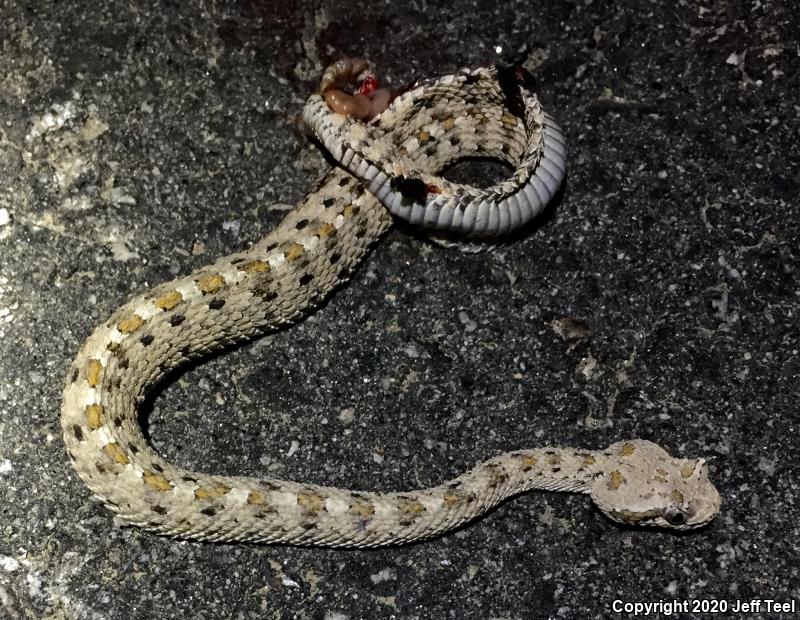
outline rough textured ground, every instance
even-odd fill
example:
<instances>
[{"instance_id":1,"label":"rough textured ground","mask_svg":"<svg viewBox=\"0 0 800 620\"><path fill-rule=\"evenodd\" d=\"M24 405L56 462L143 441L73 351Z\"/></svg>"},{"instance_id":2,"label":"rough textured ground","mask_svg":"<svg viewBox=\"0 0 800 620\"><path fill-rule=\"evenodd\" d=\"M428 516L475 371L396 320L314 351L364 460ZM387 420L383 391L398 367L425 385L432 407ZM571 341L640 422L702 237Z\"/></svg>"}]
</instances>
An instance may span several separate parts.
<instances>
[{"instance_id":1,"label":"rough textured ground","mask_svg":"<svg viewBox=\"0 0 800 620\"><path fill-rule=\"evenodd\" d=\"M798 427L800 303L797 116L800 112L797 9L790 0L692 3L588 2L452 3L459 8L435 8L432 3L333 2L276 9L264 0L233 3L0 2L0 616L14 618L608 618L612 601L769 598L800 601L800 513ZM536 74L541 98L563 124L571 145L569 180L561 199L526 237L488 256L445 251L395 229L378 245L349 285L304 323L191 369L152 399L144 421L153 444L170 459L220 472L273 475L359 488L399 489L436 483L497 452L545 443L599 446L633 435L657 441L679 454L712 456L712 474L724 497L721 517L704 531L684 536L621 528L605 520L582 496L531 494L507 503L471 527L427 544L370 552L184 543L121 527L93 500L68 463L59 435L58 415L64 370L91 328L131 294L253 242L270 229L327 165L319 151L295 128L296 115L327 60L365 53L398 85L417 75L510 59Z\"/></svg>"}]
</instances>

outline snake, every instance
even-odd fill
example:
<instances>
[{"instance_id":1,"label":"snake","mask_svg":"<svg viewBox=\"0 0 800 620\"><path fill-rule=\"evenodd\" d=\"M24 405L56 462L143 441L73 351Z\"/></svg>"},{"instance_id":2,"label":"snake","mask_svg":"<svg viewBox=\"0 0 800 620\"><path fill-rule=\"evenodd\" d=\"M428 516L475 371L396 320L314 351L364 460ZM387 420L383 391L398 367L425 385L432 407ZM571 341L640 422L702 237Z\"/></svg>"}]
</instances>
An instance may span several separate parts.
<instances>
[{"instance_id":1,"label":"snake","mask_svg":"<svg viewBox=\"0 0 800 620\"><path fill-rule=\"evenodd\" d=\"M540 105L527 72L520 68L470 67L448 75L419 79L397 92L384 92L363 59L344 59L330 66L303 109L303 120L336 162L274 229L253 246L134 296L91 332L68 369L60 418L66 450L74 469L93 495L125 523L164 536L207 541L237 541L310 546L369 548L428 540L470 522L510 497L533 490L588 494L602 515L619 524L688 531L708 524L719 513L720 495L709 478L707 458L676 459L656 443L630 438L599 449L545 446L511 451L492 457L455 478L429 488L391 492L355 490L266 477L227 476L190 470L165 460L148 444L138 423L138 410L146 395L177 367L298 321L349 278L371 247L399 218L426 228L432 234L489 242L530 223L557 192L565 173L566 151L563 130ZM487 188L458 184L436 175L449 164L470 156L498 159L513 169L509 177Z\"/></svg>"}]
</instances>

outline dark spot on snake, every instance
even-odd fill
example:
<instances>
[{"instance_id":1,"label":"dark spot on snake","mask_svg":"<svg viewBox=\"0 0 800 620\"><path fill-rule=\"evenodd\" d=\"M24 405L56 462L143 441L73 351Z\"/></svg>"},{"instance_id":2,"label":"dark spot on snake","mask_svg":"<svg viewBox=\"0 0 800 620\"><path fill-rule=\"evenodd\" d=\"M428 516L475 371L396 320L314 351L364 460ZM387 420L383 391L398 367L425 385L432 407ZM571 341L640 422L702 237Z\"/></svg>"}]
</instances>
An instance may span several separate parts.
<instances>
[{"instance_id":1,"label":"dark spot on snake","mask_svg":"<svg viewBox=\"0 0 800 620\"><path fill-rule=\"evenodd\" d=\"M335 264L339 261L341 257L339 253L332 253L329 259L330 264Z\"/></svg>"},{"instance_id":2,"label":"dark spot on snake","mask_svg":"<svg viewBox=\"0 0 800 620\"><path fill-rule=\"evenodd\" d=\"M259 297L268 302L270 302L274 300L278 297L278 293L272 290L266 285L262 283L262 285L255 287L253 290L253 295Z\"/></svg>"},{"instance_id":3,"label":"dark spot on snake","mask_svg":"<svg viewBox=\"0 0 800 620\"><path fill-rule=\"evenodd\" d=\"M208 305L209 309L214 310L218 310L222 308L225 304L225 300L217 299L211 301Z\"/></svg>"},{"instance_id":4,"label":"dark spot on snake","mask_svg":"<svg viewBox=\"0 0 800 620\"><path fill-rule=\"evenodd\" d=\"M452 135L449 137L449 141L452 146L458 146L460 143L460 139L457 135Z\"/></svg>"},{"instance_id":5,"label":"dark spot on snake","mask_svg":"<svg viewBox=\"0 0 800 620\"><path fill-rule=\"evenodd\" d=\"M164 514L168 511L165 507L157 505L153 506L151 506L151 510L156 513L159 514Z\"/></svg>"},{"instance_id":6,"label":"dark spot on snake","mask_svg":"<svg viewBox=\"0 0 800 620\"><path fill-rule=\"evenodd\" d=\"M189 476L182 476L182 480L186 482L193 482L191 483L197 482L197 479L193 477Z\"/></svg>"},{"instance_id":7,"label":"dark spot on snake","mask_svg":"<svg viewBox=\"0 0 800 620\"><path fill-rule=\"evenodd\" d=\"M152 464L152 469L159 472L159 473L163 473L164 471L163 467L158 464Z\"/></svg>"},{"instance_id":8,"label":"dark spot on snake","mask_svg":"<svg viewBox=\"0 0 800 620\"><path fill-rule=\"evenodd\" d=\"M183 315L174 315L176 316L172 316L169 320L170 325L174 327L178 326L184 322L186 317Z\"/></svg>"},{"instance_id":9,"label":"dark spot on snake","mask_svg":"<svg viewBox=\"0 0 800 620\"><path fill-rule=\"evenodd\" d=\"M366 193L366 189L363 184L359 184L356 188L355 190L355 194L357 198L361 197L362 196Z\"/></svg>"},{"instance_id":10,"label":"dark spot on snake","mask_svg":"<svg viewBox=\"0 0 800 620\"><path fill-rule=\"evenodd\" d=\"M122 419L119 417L115 417L113 420L113 422L116 428L120 428L122 425Z\"/></svg>"},{"instance_id":11,"label":"dark spot on snake","mask_svg":"<svg viewBox=\"0 0 800 620\"><path fill-rule=\"evenodd\" d=\"M200 512L205 515L210 517L216 515L216 510L212 507L203 508Z\"/></svg>"},{"instance_id":12,"label":"dark spot on snake","mask_svg":"<svg viewBox=\"0 0 800 620\"><path fill-rule=\"evenodd\" d=\"M324 250L330 252L333 254L337 254L336 250L338 245L337 240L333 235L326 240Z\"/></svg>"},{"instance_id":13,"label":"dark spot on snake","mask_svg":"<svg viewBox=\"0 0 800 620\"><path fill-rule=\"evenodd\" d=\"M464 85L471 85L475 84L479 81L479 77L476 75L470 74L466 74L464 80Z\"/></svg>"},{"instance_id":14,"label":"dark spot on snake","mask_svg":"<svg viewBox=\"0 0 800 620\"><path fill-rule=\"evenodd\" d=\"M350 183L350 177L343 177L338 183L339 187L344 187Z\"/></svg>"},{"instance_id":15,"label":"dark spot on snake","mask_svg":"<svg viewBox=\"0 0 800 620\"><path fill-rule=\"evenodd\" d=\"M122 378L118 375L112 379L109 383L109 385L115 389L119 389L121 385Z\"/></svg>"},{"instance_id":16,"label":"dark spot on snake","mask_svg":"<svg viewBox=\"0 0 800 620\"><path fill-rule=\"evenodd\" d=\"M277 243L270 243L265 249L266 252L270 252L279 246L278 245Z\"/></svg>"},{"instance_id":17,"label":"dark spot on snake","mask_svg":"<svg viewBox=\"0 0 800 620\"><path fill-rule=\"evenodd\" d=\"M323 177L315 182L312 186L311 192L309 193L315 193L319 191L325 184L325 177Z\"/></svg>"},{"instance_id":18,"label":"dark spot on snake","mask_svg":"<svg viewBox=\"0 0 800 620\"><path fill-rule=\"evenodd\" d=\"M308 219L302 219L297 222L295 226L296 230L300 230L304 229L308 225L309 221Z\"/></svg>"},{"instance_id":19,"label":"dark spot on snake","mask_svg":"<svg viewBox=\"0 0 800 620\"><path fill-rule=\"evenodd\" d=\"M154 340L154 336L151 334L143 336L140 339L141 344L145 346L149 346Z\"/></svg>"},{"instance_id":20,"label":"dark spot on snake","mask_svg":"<svg viewBox=\"0 0 800 620\"><path fill-rule=\"evenodd\" d=\"M483 102L481 98L474 95L468 94L463 97L463 102L467 107L471 107L478 108L482 105Z\"/></svg>"},{"instance_id":21,"label":"dark spot on snake","mask_svg":"<svg viewBox=\"0 0 800 620\"><path fill-rule=\"evenodd\" d=\"M139 449L133 444L129 444L129 449L132 454L137 454L139 451Z\"/></svg>"},{"instance_id":22,"label":"dark spot on snake","mask_svg":"<svg viewBox=\"0 0 800 620\"><path fill-rule=\"evenodd\" d=\"M234 265L244 262L247 259L243 257L239 257L230 261L231 264Z\"/></svg>"},{"instance_id":23,"label":"dark spot on snake","mask_svg":"<svg viewBox=\"0 0 800 620\"><path fill-rule=\"evenodd\" d=\"M355 234L356 238L361 239L366 236L367 232L365 228L361 228L355 232L357 233Z\"/></svg>"},{"instance_id":24,"label":"dark spot on snake","mask_svg":"<svg viewBox=\"0 0 800 620\"><path fill-rule=\"evenodd\" d=\"M128 359L127 356L122 356L124 357L121 357L118 363L118 368L123 370L128 369L130 364Z\"/></svg>"},{"instance_id":25,"label":"dark spot on snake","mask_svg":"<svg viewBox=\"0 0 800 620\"><path fill-rule=\"evenodd\" d=\"M304 523L300 526L307 531L309 531L317 528L318 527L316 523L312 522L307 522L309 523Z\"/></svg>"},{"instance_id":26,"label":"dark spot on snake","mask_svg":"<svg viewBox=\"0 0 800 620\"><path fill-rule=\"evenodd\" d=\"M79 425L75 424L74 426L73 424L73 431L77 440L79 441L83 441L84 437L82 429Z\"/></svg>"},{"instance_id":27,"label":"dark spot on snake","mask_svg":"<svg viewBox=\"0 0 800 620\"><path fill-rule=\"evenodd\" d=\"M423 98L415 99L411 101L411 107L414 112L418 112L428 105L428 101Z\"/></svg>"},{"instance_id":28,"label":"dark spot on snake","mask_svg":"<svg viewBox=\"0 0 800 620\"><path fill-rule=\"evenodd\" d=\"M300 286L304 286L310 283L314 278L313 274L305 273L300 277L298 281Z\"/></svg>"},{"instance_id":29,"label":"dark spot on snake","mask_svg":"<svg viewBox=\"0 0 800 620\"><path fill-rule=\"evenodd\" d=\"M252 515L258 519L265 519L270 518L273 514L277 512L274 508L267 508L257 512Z\"/></svg>"},{"instance_id":30,"label":"dark spot on snake","mask_svg":"<svg viewBox=\"0 0 800 620\"><path fill-rule=\"evenodd\" d=\"M500 485L504 483L508 480L508 474L500 474L492 477L489 483L490 486L495 487Z\"/></svg>"},{"instance_id":31,"label":"dark spot on snake","mask_svg":"<svg viewBox=\"0 0 800 620\"><path fill-rule=\"evenodd\" d=\"M103 474L107 471L103 464L98 461L98 462L94 463L96 468L99 473ZM111 502L106 502L109 503Z\"/></svg>"},{"instance_id":32,"label":"dark spot on snake","mask_svg":"<svg viewBox=\"0 0 800 620\"><path fill-rule=\"evenodd\" d=\"M551 469L552 473L557 473L561 471L561 468L559 467L554 467Z\"/></svg>"},{"instance_id":33,"label":"dark spot on snake","mask_svg":"<svg viewBox=\"0 0 800 620\"><path fill-rule=\"evenodd\" d=\"M505 143L501 146L501 150L505 156L510 156L511 152L511 147L509 144Z\"/></svg>"},{"instance_id":34,"label":"dark spot on snake","mask_svg":"<svg viewBox=\"0 0 800 620\"><path fill-rule=\"evenodd\" d=\"M496 486L508 480L508 474L504 473L501 466L497 464L493 463L485 467L492 473L492 478L489 482L489 486Z\"/></svg>"},{"instance_id":35,"label":"dark spot on snake","mask_svg":"<svg viewBox=\"0 0 800 620\"><path fill-rule=\"evenodd\" d=\"M79 376L79 372L80 372L78 368L75 368L73 371L71 379L72 384L73 383L77 380Z\"/></svg>"},{"instance_id":36,"label":"dark spot on snake","mask_svg":"<svg viewBox=\"0 0 800 620\"><path fill-rule=\"evenodd\" d=\"M420 179L410 179L401 175L394 178L390 181L390 188L400 193L404 199L414 202L424 202L428 192L427 184Z\"/></svg>"},{"instance_id":37,"label":"dark spot on snake","mask_svg":"<svg viewBox=\"0 0 800 620\"><path fill-rule=\"evenodd\" d=\"M337 201L333 198L325 198L322 203L325 208L329 208L333 206L336 202Z\"/></svg>"}]
</instances>

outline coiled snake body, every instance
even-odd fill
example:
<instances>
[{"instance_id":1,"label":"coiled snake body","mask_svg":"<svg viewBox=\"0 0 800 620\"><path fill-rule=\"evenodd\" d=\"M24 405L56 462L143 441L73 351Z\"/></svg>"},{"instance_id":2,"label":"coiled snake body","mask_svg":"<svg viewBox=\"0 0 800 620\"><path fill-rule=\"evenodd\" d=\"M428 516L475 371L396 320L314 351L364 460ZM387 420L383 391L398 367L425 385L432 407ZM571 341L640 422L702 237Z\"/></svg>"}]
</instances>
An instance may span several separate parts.
<instances>
[{"instance_id":1,"label":"coiled snake body","mask_svg":"<svg viewBox=\"0 0 800 620\"><path fill-rule=\"evenodd\" d=\"M147 391L175 366L293 321L312 309L357 266L370 246L392 223L392 214L446 233L484 238L506 233L531 220L554 194L564 174L565 151L563 135L526 86L522 72L475 69L421 82L397 97L371 121L365 122L330 109L331 100L356 101L338 86L340 74L361 72L362 64L347 62L328 70L322 93L311 96L303 114L306 122L339 162L277 227L256 245L135 297L119 309L88 338L68 371L61 416L64 440L75 469L94 494L127 522L157 533L201 540L232 540L331 546L372 547L430 538L469 521L510 496L532 489L589 493L605 515L620 522L686 529L706 524L718 513L719 495L708 478L705 460L674 459L657 445L641 440L622 441L599 451L559 448L520 450L496 456L455 479L433 488L397 493L362 492L275 479L219 476L189 471L163 460L146 442L137 421L137 408ZM457 158L474 155L498 158L515 167L509 180L484 190L449 182L434 173Z\"/></svg>"}]
</instances>

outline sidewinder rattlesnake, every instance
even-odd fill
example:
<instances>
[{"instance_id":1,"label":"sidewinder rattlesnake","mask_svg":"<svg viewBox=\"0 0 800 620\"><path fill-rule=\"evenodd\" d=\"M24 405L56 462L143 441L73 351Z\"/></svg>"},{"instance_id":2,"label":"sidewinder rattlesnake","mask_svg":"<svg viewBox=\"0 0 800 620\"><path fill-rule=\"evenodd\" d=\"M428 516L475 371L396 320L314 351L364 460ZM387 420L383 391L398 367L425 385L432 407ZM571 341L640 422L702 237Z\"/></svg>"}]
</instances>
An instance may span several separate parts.
<instances>
[{"instance_id":1,"label":"sidewinder rattlesnake","mask_svg":"<svg viewBox=\"0 0 800 620\"><path fill-rule=\"evenodd\" d=\"M719 511L720 497L709 479L705 459L676 459L652 442L633 439L594 451L566 447L517 450L491 458L463 475L433 488L395 493L364 492L279 480L211 475L187 470L165 461L147 444L137 423L137 408L147 392L172 369L225 346L291 323L310 311L358 265L371 245L390 227L393 215L432 229L434 235L454 235L481 240L504 234L531 221L555 193L564 175L566 153L561 129L541 108L522 70L473 69L415 83L395 98L376 88L363 60L345 60L332 65L323 76L321 92L311 96L304 111L305 122L339 162L270 234L252 247L134 297L92 333L69 368L60 420L68 453L79 475L98 498L127 522L157 533L199 540L232 540L344 547L372 547L410 542L437 536L474 518L509 497L531 489L588 493L604 514L619 522L686 530L707 524ZM456 159L477 155L500 159L515 168L509 179L485 190L452 183L434 174ZM361 77L357 93L346 91L343 84Z\"/></svg>"}]
</instances>

